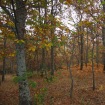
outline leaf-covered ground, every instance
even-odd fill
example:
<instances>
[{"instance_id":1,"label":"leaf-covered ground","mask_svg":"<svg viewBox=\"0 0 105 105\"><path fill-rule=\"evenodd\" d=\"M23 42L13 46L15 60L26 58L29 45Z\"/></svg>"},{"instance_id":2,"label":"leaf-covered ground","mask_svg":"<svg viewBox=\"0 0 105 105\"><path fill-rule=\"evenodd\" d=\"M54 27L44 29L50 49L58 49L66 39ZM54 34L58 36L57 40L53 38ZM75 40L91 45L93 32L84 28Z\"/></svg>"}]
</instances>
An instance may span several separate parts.
<instances>
[{"instance_id":1,"label":"leaf-covered ground","mask_svg":"<svg viewBox=\"0 0 105 105\"><path fill-rule=\"evenodd\" d=\"M91 65L88 65L87 69L85 66L83 70L79 70L79 67L76 66L72 68L73 77L74 79L74 83L73 98L70 98L70 84L71 84L69 72L66 68L56 71L55 77L54 77L53 81L47 82L45 79L35 74L34 73L33 77L29 79L37 82L37 84L36 88L34 88L30 87L33 103L33 105L36 100L38 105L43 105L42 103L44 102L44 105L101 105L105 105L105 73L103 73L102 69L102 65L98 66L100 67L98 69L95 65L95 74L96 88L94 92L92 89L92 76ZM0 105L18 105L18 85L13 82L13 75L6 75L6 80L0 86ZM46 91L43 90L47 89L46 90Z\"/></svg>"}]
</instances>

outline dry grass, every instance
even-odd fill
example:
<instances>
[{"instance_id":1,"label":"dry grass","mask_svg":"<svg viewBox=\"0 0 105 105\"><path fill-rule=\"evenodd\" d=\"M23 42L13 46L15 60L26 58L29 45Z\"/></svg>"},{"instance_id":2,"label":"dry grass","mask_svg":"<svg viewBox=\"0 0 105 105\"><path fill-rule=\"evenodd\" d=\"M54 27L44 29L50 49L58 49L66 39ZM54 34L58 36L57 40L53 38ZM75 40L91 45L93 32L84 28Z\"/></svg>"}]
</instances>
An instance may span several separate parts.
<instances>
[{"instance_id":1,"label":"dry grass","mask_svg":"<svg viewBox=\"0 0 105 105\"><path fill-rule=\"evenodd\" d=\"M84 69L82 71L78 69L80 68L76 66L72 68L72 71L74 79L74 83L73 98L71 99L69 95L70 95L70 85L71 81L70 80L69 71L65 68L61 70L58 70L55 75L56 79L53 82L49 83L46 82L45 79L42 78L38 76L35 75L30 79L37 82L37 87L35 88L30 88L32 97L33 97L32 100L34 100L34 95L39 92L41 88L45 88L46 87L48 89L47 94L45 98L45 105L105 105L105 84L104 79L105 81L105 75L102 71L102 65L98 66L100 67L98 69L95 65L95 75L96 85L96 89L94 92L92 89L92 78L91 65L88 65L87 69L85 66ZM6 79L4 83L1 84L0 89L0 105L18 105L18 85L14 84L12 78L14 77L11 75L6 75Z\"/></svg>"}]
</instances>

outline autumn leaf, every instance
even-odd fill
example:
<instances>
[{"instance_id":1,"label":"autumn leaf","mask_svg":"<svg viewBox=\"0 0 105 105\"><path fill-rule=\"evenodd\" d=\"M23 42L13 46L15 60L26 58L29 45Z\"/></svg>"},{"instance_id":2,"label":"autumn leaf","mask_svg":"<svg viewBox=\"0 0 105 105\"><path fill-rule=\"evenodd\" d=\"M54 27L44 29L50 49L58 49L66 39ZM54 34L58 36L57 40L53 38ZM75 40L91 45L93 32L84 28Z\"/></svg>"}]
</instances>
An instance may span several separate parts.
<instances>
[{"instance_id":1,"label":"autumn leaf","mask_svg":"<svg viewBox=\"0 0 105 105\"><path fill-rule=\"evenodd\" d=\"M49 47L53 46L53 44L51 43L49 43L44 46Z\"/></svg>"},{"instance_id":2,"label":"autumn leaf","mask_svg":"<svg viewBox=\"0 0 105 105\"><path fill-rule=\"evenodd\" d=\"M65 0L69 3L71 3L71 0Z\"/></svg>"},{"instance_id":3,"label":"autumn leaf","mask_svg":"<svg viewBox=\"0 0 105 105\"><path fill-rule=\"evenodd\" d=\"M12 53L8 55L11 57L14 57L15 55L16 54Z\"/></svg>"},{"instance_id":4,"label":"autumn leaf","mask_svg":"<svg viewBox=\"0 0 105 105\"><path fill-rule=\"evenodd\" d=\"M103 85L100 85L99 90L100 91L102 91L104 89Z\"/></svg>"},{"instance_id":5,"label":"autumn leaf","mask_svg":"<svg viewBox=\"0 0 105 105\"><path fill-rule=\"evenodd\" d=\"M28 51L34 52L36 49L36 48L37 47L33 46L29 48Z\"/></svg>"},{"instance_id":6,"label":"autumn leaf","mask_svg":"<svg viewBox=\"0 0 105 105\"><path fill-rule=\"evenodd\" d=\"M24 40L20 40L16 39L15 42L19 44L25 43L25 41Z\"/></svg>"},{"instance_id":7,"label":"autumn leaf","mask_svg":"<svg viewBox=\"0 0 105 105\"><path fill-rule=\"evenodd\" d=\"M9 24L7 25L14 27L14 23L11 21L7 23Z\"/></svg>"}]
</instances>

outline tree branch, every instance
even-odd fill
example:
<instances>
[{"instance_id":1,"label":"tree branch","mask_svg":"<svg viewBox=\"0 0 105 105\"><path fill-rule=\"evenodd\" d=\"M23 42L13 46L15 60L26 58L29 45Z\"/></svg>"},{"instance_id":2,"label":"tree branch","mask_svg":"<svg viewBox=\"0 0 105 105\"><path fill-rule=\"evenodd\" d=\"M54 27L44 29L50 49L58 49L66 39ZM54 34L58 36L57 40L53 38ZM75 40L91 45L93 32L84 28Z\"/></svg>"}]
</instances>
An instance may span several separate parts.
<instances>
[{"instance_id":1,"label":"tree branch","mask_svg":"<svg viewBox=\"0 0 105 105\"><path fill-rule=\"evenodd\" d=\"M0 6L10 18L10 20L14 22L14 18L9 11L5 6L0 5Z\"/></svg>"}]
</instances>

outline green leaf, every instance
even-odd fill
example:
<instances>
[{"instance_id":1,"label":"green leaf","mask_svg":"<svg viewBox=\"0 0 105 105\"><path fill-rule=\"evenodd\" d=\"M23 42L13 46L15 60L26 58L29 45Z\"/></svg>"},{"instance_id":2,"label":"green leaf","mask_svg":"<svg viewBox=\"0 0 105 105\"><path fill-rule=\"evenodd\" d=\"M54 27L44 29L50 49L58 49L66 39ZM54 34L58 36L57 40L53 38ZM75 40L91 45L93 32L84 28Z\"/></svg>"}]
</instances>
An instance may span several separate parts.
<instances>
[{"instance_id":1,"label":"green leaf","mask_svg":"<svg viewBox=\"0 0 105 105\"><path fill-rule=\"evenodd\" d=\"M78 0L78 3L81 3L82 0Z\"/></svg>"},{"instance_id":2,"label":"green leaf","mask_svg":"<svg viewBox=\"0 0 105 105\"><path fill-rule=\"evenodd\" d=\"M65 43L66 42L62 41L60 42L60 46L63 46Z\"/></svg>"},{"instance_id":3,"label":"green leaf","mask_svg":"<svg viewBox=\"0 0 105 105\"><path fill-rule=\"evenodd\" d=\"M18 83L26 79L26 77L22 76L15 76L13 79L14 83Z\"/></svg>"},{"instance_id":4,"label":"green leaf","mask_svg":"<svg viewBox=\"0 0 105 105\"><path fill-rule=\"evenodd\" d=\"M60 0L61 3L65 2L63 1L65 0Z\"/></svg>"},{"instance_id":5,"label":"green leaf","mask_svg":"<svg viewBox=\"0 0 105 105\"><path fill-rule=\"evenodd\" d=\"M28 72L26 73L27 77L32 77L33 75L33 73L32 72Z\"/></svg>"},{"instance_id":6,"label":"green leaf","mask_svg":"<svg viewBox=\"0 0 105 105\"><path fill-rule=\"evenodd\" d=\"M29 82L29 86L33 87L31 88L36 88L37 84L36 82L30 81Z\"/></svg>"},{"instance_id":7,"label":"green leaf","mask_svg":"<svg viewBox=\"0 0 105 105\"><path fill-rule=\"evenodd\" d=\"M49 89L45 88L40 89L44 92L45 92Z\"/></svg>"},{"instance_id":8,"label":"green leaf","mask_svg":"<svg viewBox=\"0 0 105 105\"><path fill-rule=\"evenodd\" d=\"M105 5L105 1L102 1L101 4L104 5Z\"/></svg>"}]
</instances>

